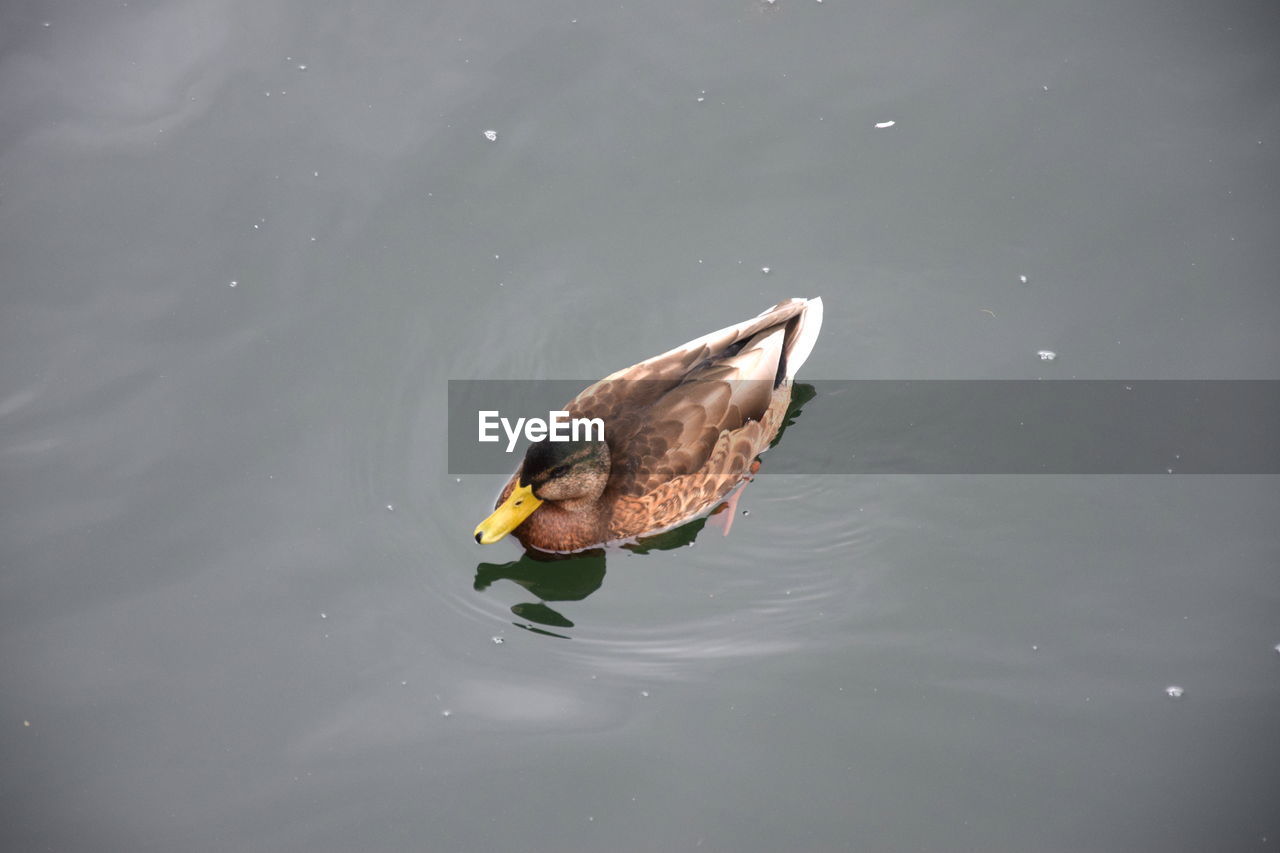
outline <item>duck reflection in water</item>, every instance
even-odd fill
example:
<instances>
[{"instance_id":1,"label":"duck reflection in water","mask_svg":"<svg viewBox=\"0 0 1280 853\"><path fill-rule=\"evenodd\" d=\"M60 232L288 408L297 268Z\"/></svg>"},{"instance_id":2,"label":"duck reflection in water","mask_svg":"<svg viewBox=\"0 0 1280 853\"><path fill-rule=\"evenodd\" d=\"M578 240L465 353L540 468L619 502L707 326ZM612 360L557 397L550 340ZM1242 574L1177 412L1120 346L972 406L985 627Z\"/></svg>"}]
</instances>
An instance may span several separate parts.
<instances>
[{"instance_id":1,"label":"duck reflection in water","mask_svg":"<svg viewBox=\"0 0 1280 853\"><path fill-rule=\"evenodd\" d=\"M547 602L581 602L602 586L606 572L606 555L612 552L615 559L624 556L621 552L640 555L690 546L707 525L722 527L727 536L734 516L737 499L742 493L739 489L727 500L720 503L708 514L666 531L605 548L599 547L568 554L551 553L529 548L519 559L504 563L481 562L476 569L474 588L481 593L498 581L509 580L524 588L538 600L512 605L511 612L523 621L514 624L532 632L568 639L561 631L574 627L574 623ZM809 384L795 384L787 413L770 447L777 445L786 429L801 413L801 407L815 396L815 389ZM760 465L757 459L752 472Z\"/></svg>"}]
</instances>

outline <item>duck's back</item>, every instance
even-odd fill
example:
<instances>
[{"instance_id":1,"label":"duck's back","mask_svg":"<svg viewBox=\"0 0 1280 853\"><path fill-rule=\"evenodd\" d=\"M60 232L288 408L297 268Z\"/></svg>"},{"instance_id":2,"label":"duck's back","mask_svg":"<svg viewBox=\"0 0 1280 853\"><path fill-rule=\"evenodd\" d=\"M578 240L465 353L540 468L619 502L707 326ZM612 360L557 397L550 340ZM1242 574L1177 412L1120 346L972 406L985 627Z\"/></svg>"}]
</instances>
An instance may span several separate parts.
<instances>
[{"instance_id":1,"label":"duck's back","mask_svg":"<svg viewBox=\"0 0 1280 853\"><path fill-rule=\"evenodd\" d=\"M722 329L615 373L590 386L564 407L572 417L602 418L610 454L610 477L604 492L590 511L571 512L548 501L514 531L526 546L555 551L576 550L606 541L632 538L675 526L714 507L750 473L752 464L776 436L789 406L793 376L811 352L822 322L822 299L789 299L747 321ZM519 477L516 472L498 502L505 501Z\"/></svg>"},{"instance_id":2,"label":"duck's back","mask_svg":"<svg viewBox=\"0 0 1280 853\"><path fill-rule=\"evenodd\" d=\"M626 538L668 527L713 507L747 475L756 456L765 450L778 432L790 402L791 380L811 350L821 323L821 300L788 300L754 318L708 335L603 379L574 400L575 416L603 417L614 465L605 497L612 509L609 522L611 538Z\"/></svg>"}]
</instances>

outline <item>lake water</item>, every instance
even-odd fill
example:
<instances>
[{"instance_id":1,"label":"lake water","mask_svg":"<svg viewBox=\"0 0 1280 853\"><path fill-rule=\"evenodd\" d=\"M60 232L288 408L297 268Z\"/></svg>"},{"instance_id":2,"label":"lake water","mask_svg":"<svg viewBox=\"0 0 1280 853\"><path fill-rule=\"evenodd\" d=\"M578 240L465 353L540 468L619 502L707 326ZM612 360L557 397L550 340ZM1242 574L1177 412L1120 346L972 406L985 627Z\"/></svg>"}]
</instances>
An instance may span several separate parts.
<instances>
[{"instance_id":1,"label":"lake water","mask_svg":"<svg viewBox=\"0 0 1280 853\"><path fill-rule=\"evenodd\" d=\"M546 564L470 539L504 478L448 473L444 431L448 379L598 377L796 295L825 298L825 329L801 379L1280 379L1280 56L1274 3L971 2L441 3L168 2L8 4L0 14L0 751L0 829L6 850L875 850L1270 850L1280 843L1280 484L1273 475L1127 476L768 475L747 487L730 536L708 528L680 547ZM801 416L777 451L815 441Z\"/></svg>"}]
</instances>

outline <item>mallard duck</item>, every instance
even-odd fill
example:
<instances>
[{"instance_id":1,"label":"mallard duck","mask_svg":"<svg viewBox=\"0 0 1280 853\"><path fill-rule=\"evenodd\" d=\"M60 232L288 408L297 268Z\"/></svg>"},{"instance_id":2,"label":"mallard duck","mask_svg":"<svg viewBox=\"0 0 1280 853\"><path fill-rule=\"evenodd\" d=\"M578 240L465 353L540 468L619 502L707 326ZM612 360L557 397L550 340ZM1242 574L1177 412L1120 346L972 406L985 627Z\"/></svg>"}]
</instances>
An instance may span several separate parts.
<instances>
[{"instance_id":1,"label":"mallard duck","mask_svg":"<svg viewBox=\"0 0 1280 853\"><path fill-rule=\"evenodd\" d=\"M776 436L789 405L794 375L811 353L822 322L822 299L787 299L755 317L704 336L608 376L584 390L563 408L574 418L601 418L605 425L603 441L535 441L500 494L493 513L475 528L476 542L490 545L511 532L526 548L566 553L668 529L714 508L750 473L752 464Z\"/></svg>"}]
</instances>

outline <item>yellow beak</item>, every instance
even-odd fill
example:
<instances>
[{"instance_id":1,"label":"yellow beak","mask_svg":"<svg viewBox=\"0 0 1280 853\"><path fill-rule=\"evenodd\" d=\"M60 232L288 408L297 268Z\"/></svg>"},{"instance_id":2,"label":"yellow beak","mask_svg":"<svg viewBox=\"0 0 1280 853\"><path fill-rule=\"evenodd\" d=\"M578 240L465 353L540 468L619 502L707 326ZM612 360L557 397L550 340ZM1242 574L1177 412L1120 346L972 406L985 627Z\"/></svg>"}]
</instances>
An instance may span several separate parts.
<instances>
[{"instance_id":1,"label":"yellow beak","mask_svg":"<svg viewBox=\"0 0 1280 853\"><path fill-rule=\"evenodd\" d=\"M505 501L488 517L478 525L474 532L475 540L481 544L494 544L517 527L544 502L533 495L531 486L517 485Z\"/></svg>"}]
</instances>

